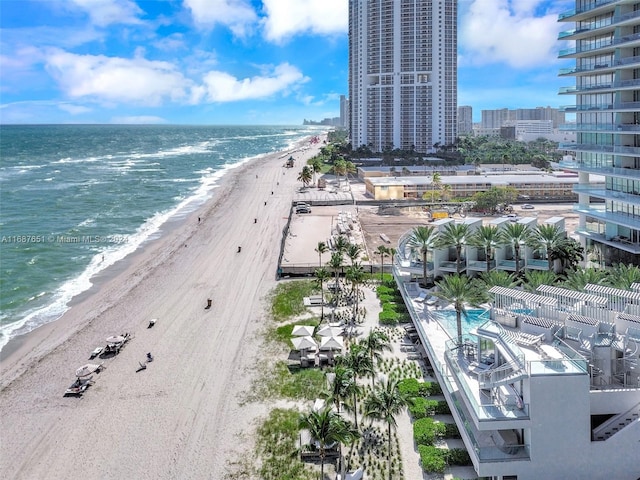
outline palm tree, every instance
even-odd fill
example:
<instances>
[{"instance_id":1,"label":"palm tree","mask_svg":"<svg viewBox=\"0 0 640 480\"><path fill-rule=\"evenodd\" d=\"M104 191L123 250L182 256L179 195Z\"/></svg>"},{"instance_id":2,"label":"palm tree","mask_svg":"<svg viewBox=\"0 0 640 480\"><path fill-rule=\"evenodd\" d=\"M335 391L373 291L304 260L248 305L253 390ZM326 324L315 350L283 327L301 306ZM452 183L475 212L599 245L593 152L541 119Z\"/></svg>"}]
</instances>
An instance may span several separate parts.
<instances>
[{"instance_id":1,"label":"palm tree","mask_svg":"<svg viewBox=\"0 0 640 480\"><path fill-rule=\"evenodd\" d=\"M365 274L361 265L355 263L347 268L345 275L346 280L350 282L352 287L351 290L351 294L354 301L354 306L351 324L351 331L352 335L357 320L359 300L359 285L364 284Z\"/></svg>"},{"instance_id":2,"label":"palm tree","mask_svg":"<svg viewBox=\"0 0 640 480\"><path fill-rule=\"evenodd\" d=\"M322 171L323 162L318 157L314 157L309 163L309 165L312 171L313 175L313 180L315 184L316 182L316 175Z\"/></svg>"},{"instance_id":3,"label":"palm tree","mask_svg":"<svg viewBox=\"0 0 640 480\"><path fill-rule=\"evenodd\" d=\"M339 281L339 277L341 270L343 266L343 259L342 254L338 252L334 252L331 256L330 260L328 263L329 267L333 270L335 278L335 292L339 291L340 286Z\"/></svg>"},{"instance_id":4,"label":"palm tree","mask_svg":"<svg viewBox=\"0 0 640 480\"><path fill-rule=\"evenodd\" d=\"M463 275L455 274L444 277L444 279L436 283L438 290L434 295L447 301L453 304L456 312L456 322L458 343L462 345L462 315L466 315L466 304L476 307L486 299L485 293L477 288L477 285L468 277Z\"/></svg>"},{"instance_id":5,"label":"palm tree","mask_svg":"<svg viewBox=\"0 0 640 480\"><path fill-rule=\"evenodd\" d=\"M354 244L349 243L346 249L346 253L350 260L352 265L354 265L359 256L362 251L362 247L360 245Z\"/></svg>"},{"instance_id":6,"label":"palm tree","mask_svg":"<svg viewBox=\"0 0 640 480\"><path fill-rule=\"evenodd\" d=\"M562 271L576 269L580 263L585 260L584 249L577 241L572 238L563 238L563 240L551 250L551 260L560 260Z\"/></svg>"},{"instance_id":7,"label":"palm tree","mask_svg":"<svg viewBox=\"0 0 640 480\"><path fill-rule=\"evenodd\" d=\"M383 281L384 265L384 258L390 254L390 249L383 245L381 245L377 247L376 253L380 255L381 259L381 273L380 278L381 282Z\"/></svg>"},{"instance_id":8,"label":"palm tree","mask_svg":"<svg viewBox=\"0 0 640 480\"><path fill-rule=\"evenodd\" d=\"M456 251L456 271L459 275L461 269L462 248L468 243L468 239L471 233L467 224L458 224L451 222L446 224L444 228L440 233L436 246L448 248L449 247L454 247Z\"/></svg>"},{"instance_id":9,"label":"palm tree","mask_svg":"<svg viewBox=\"0 0 640 480\"><path fill-rule=\"evenodd\" d=\"M387 351L392 351L392 349L388 335L380 329L372 329L366 337L362 338L359 343L365 350L368 354L371 360L372 365L379 363L382 359L382 352ZM372 388L374 384L374 375L371 376L372 382Z\"/></svg>"},{"instance_id":10,"label":"palm tree","mask_svg":"<svg viewBox=\"0 0 640 480\"><path fill-rule=\"evenodd\" d=\"M513 249L515 260L516 275L518 275L520 271L520 253L521 247L525 245L528 241L530 236L530 231L527 225L519 223L510 223L505 226L504 233L506 244L510 245Z\"/></svg>"},{"instance_id":11,"label":"palm tree","mask_svg":"<svg viewBox=\"0 0 640 480\"><path fill-rule=\"evenodd\" d=\"M563 283L563 287L578 291L583 291L585 286L588 284L603 284L607 275L607 270L588 268L590 269L579 269L573 270L568 273L564 282Z\"/></svg>"},{"instance_id":12,"label":"palm tree","mask_svg":"<svg viewBox=\"0 0 640 480\"><path fill-rule=\"evenodd\" d=\"M312 439L317 442L321 464L320 480L324 480L324 464L327 454L327 450L331 445L336 444L349 443L358 438L359 434L348 421L344 420L340 415L332 410L329 405L320 411L312 411L306 414L301 415L299 419L299 428L308 430Z\"/></svg>"},{"instance_id":13,"label":"palm tree","mask_svg":"<svg viewBox=\"0 0 640 480\"><path fill-rule=\"evenodd\" d=\"M620 264L613 265L605 279L605 284L612 287L626 290L630 289L633 283L640 283L640 268L637 266L624 264L620 263Z\"/></svg>"},{"instance_id":14,"label":"palm tree","mask_svg":"<svg viewBox=\"0 0 640 480\"><path fill-rule=\"evenodd\" d=\"M329 399L334 405L338 413L341 411L341 406L347 404L344 402L352 397L355 389L357 394L360 391L356 381L354 372L350 369L343 366L336 366L332 374L332 379L329 384Z\"/></svg>"},{"instance_id":15,"label":"palm tree","mask_svg":"<svg viewBox=\"0 0 640 480\"><path fill-rule=\"evenodd\" d=\"M319 241L315 250L318 254L319 258L319 267L322 267L322 254L323 254L328 251L328 247L325 242Z\"/></svg>"},{"instance_id":16,"label":"palm tree","mask_svg":"<svg viewBox=\"0 0 640 480\"><path fill-rule=\"evenodd\" d=\"M437 238L439 234L435 227L431 226L416 226L413 230L407 244L412 254L420 253L423 264L423 272L424 284L427 285L427 278L428 266L427 262L428 252L433 249Z\"/></svg>"},{"instance_id":17,"label":"palm tree","mask_svg":"<svg viewBox=\"0 0 640 480\"><path fill-rule=\"evenodd\" d=\"M355 380L356 379L372 375L375 371L374 367L368 354L364 348L358 344L353 344L346 356L338 357L337 364L353 371ZM354 414L354 421L356 428L358 427L357 410L357 398L360 390L355 388L352 392L352 406Z\"/></svg>"},{"instance_id":18,"label":"palm tree","mask_svg":"<svg viewBox=\"0 0 640 480\"><path fill-rule=\"evenodd\" d=\"M433 172L431 181L432 183L432 188L431 193L432 199L432 203L434 203L434 199L436 190L440 190L442 184L441 175L439 172Z\"/></svg>"},{"instance_id":19,"label":"palm tree","mask_svg":"<svg viewBox=\"0 0 640 480\"><path fill-rule=\"evenodd\" d=\"M350 243L347 238L343 235L339 235L336 239L334 245L336 251L342 254L346 252L348 247Z\"/></svg>"},{"instance_id":20,"label":"palm tree","mask_svg":"<svg viewBox=\"0 0 640 480\"><path fill-rule=\"evenodd\" d=\"M503 270L492 270L492 271L480 273L479 281L483 283L486 290L490 290L494 286L500 286L508 288L514 288L519 285L519 281L514 276L514 275Z\"/></svg>"},{"instance_id":21,"label":"palm tree","mask_svg":"<svg viewBox=\"0 0 640 480\"><path fill-rule=\"evenodd\" d=\"M544 271L535 270L531 270L524 273L524 279L523 284L524 290L533 293L535 293L537 289L540 285L552 285L556 283L557 279L557 275L552 271L548 270Z\"/></svg>"},{"instance_id":22,"label":"palm tree","mask_svg":"<svg viewBox=\"0 0 640 480\"><path fill-rule=\"evenodd\" d=\"M308 187L312 180L313 176L313 172L312 168L308 166L304 166L297 179L297 180L302 182L305 187Z\"/></svg>"},{"instance_id":23,"label":"palm tree","mask_svg":"<svg viewBox=\"0 0 640 480\"><path fill-rule=\"evenodd\" d=\"M474 247L483 249L485 254L486 262L486 272L489 272L491 268L491 263L495 249L504 245L505 239L501 230L496 226L491 225L487 226L482 225L469 237L469 244Z\"/></svg>"},{"instance_id":24,"label":"palm tree","mask_svg":"<svg viewBox=\"0 0 640 480\"><path fill-rule=\"evenodd\" d=\"M401 413L406 407L408 403L408 396L399 391L397 380L385 380L373 390L372 394L365 400L365 416L377 420L387 423L388 449L387 453L388 467L388 480L392 479L391 463L392 429L397 426L395 417Z\"/></svg>"},{"instance_id":25,"label":"palm tree","mask_svg":"<svg viewBox=\"0 0 640 480\"><path fill-rule=\"evenodd\" d=\"M321 305L321 317L320 322L322 322L324 318L324 283L330 278L331 274L327 269L323 268L319 268L315 270L315 274L316 280L320 287L322 300Z\"/></svg>"},{"instance_id":26,"label":"palm tree","mask_svg":"<svg viewBox=\"0 0 640 480\"><path fill-rule=\"evenodd\" d=\"M530 236L528 244L537 249L543 249L547 258L549 271L553 270L552 250L556 248L565 238L565 233L557 225L543 224L535 228Z\"/></svg>"}]
</instances>

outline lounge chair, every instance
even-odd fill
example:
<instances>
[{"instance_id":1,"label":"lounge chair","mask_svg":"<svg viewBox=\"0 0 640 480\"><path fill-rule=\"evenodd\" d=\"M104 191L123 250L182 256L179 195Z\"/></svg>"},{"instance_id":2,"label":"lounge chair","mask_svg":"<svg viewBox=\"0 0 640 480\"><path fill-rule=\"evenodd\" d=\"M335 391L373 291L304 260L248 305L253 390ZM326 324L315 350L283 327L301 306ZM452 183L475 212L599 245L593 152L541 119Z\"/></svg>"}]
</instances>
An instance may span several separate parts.
<instances>
[{"instance_id":1,"label":"lounge chair","mask_svg":"<svg viewBox=\"0 0 640 480\"><path fill-rule=\"evenodd\" d=\"M424 291L420 291L422 292L414 299L417 303L418 302L422 303L426 301L428 296L428 292Z\"/></svg>"},{"instance_id":2,"label":"lounge chair","mask_svg":"<svg viewBox=\"0 0 640 480\"><path fill-rule=\"evenodd\" d=\"M434 296L431 296L425 301L424 302L426 305L431 306L435 305L439 300L439 298Z\"/></svg>"},{"instance_id":3,"label":"lounge chair","mask_svg":"<svg viewBox=\"0 0 640 480\"><path fill-rule=\"evenodd\" d=\"M102 353L104 349L103 347L96 347L91 353L89 358L92 359L93 359Z\"/></svg>"}]
</instances>

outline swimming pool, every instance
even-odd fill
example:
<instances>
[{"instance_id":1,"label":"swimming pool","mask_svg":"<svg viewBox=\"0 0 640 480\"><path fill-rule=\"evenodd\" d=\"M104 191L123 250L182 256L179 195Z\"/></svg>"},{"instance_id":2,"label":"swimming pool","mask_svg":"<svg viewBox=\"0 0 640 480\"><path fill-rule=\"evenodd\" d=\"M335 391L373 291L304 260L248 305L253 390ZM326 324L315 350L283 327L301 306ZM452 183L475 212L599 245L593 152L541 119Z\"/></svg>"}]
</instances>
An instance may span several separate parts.
<instances>
[{"instance_id":1,"label":"swimming pool","mask_svg":"<svg viewBox=\"0 0 640 480\"><path fill-rule=\"evenodd\" d=\"M463 314L461 319L463 336L475 336L470 333L470 331L480 326L490 319L490 314L488 310L478 309L466 310L467 316ZM452 339L457 338L456 311L451 309L444 310L436 310L431 312L434 317L438 322L448 333Z\"/></svg>"}]
</instances>

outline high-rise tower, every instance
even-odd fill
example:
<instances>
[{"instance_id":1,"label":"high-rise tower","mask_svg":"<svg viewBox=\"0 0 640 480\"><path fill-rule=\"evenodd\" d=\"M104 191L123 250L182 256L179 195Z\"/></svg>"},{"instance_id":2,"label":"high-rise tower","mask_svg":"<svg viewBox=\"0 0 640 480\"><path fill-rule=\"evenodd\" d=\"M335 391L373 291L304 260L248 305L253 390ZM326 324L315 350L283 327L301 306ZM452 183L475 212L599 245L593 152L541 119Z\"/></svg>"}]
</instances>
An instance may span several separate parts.
<instances>
[{"instance_id":1,"label":"high-rise tower","mask_svg":"<svg viewBox=\"0 0 640 480\"><path fill-rule=\"evenodd\" d=\"M576 104L564 107L565 112L575 112L577 122L564 127L577 132L577 142L560 146L575 153L575 163L563 163L563 166L578 172L580 181L575 190L580 197L576 209L580 214L580 224L577 232L586 248L599 252L605 263L620 263L640 265L640 2L628 0L576 0L575 8L560 15L559 21L574 23L575 27L558 35L561 40L573 40L576 46L560 51L559 58L575 58L575 66L561 71L561 76L575 77L575 86L564 87L560 93L576 96ZM592 187L589 180L590 174L605 175L605 189Z\"/></svg>"},{"instance_id":2,"label":"high-rise tower","mask_svg":"<svg viewBox=\"0 0 640 480\"><path fill-rule=\"evenodd\" d=\"M375 151L391 148L412 149L424 153L434 151L434 146L451 144L455 141L457 128L457 0L349 0L349 92L351 108L350 129L351 142L354 148L365 144Z\"/></svg>"}]
</instances>

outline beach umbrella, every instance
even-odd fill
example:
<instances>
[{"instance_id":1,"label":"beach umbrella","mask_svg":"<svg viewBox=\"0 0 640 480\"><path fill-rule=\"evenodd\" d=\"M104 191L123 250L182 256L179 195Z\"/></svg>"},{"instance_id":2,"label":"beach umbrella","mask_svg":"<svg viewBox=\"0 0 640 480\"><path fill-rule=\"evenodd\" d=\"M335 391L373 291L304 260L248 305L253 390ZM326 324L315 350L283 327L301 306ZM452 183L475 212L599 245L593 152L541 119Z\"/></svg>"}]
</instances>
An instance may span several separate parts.
<instances>
[{"instance_id":1,"label":"beach umbrella","mask_svg":"<svg viewBox=\"0 0 640 480\"><path fill-rule=\"evenodd\" d=\"M100 369L101 365L93 364L85 364L76 370L76 376L79 377L84 377L90 375Z\"/></svg>"},{"instance_id":2,"label":"beach umbrella","mask_svg":"<svg viewBox=\"0 0 640 480\"><path fill-rule=\"evenodd\" d=\"M297 337L290 339L296 350L305 350L311 348L316 348L317 344L314 339L310 336L305 336L301 337Z\"/></svg>"},{"instance_id":3,"label":"beach umbrella","mask_svg":"<svg viewBox=\"0 0 640 480\"><path fill-rule=\"evenodd\" d=\"M310 325L296 325L293 327L292 334L294 336L302 336L300 337L308 336L312 336L314 332L314 327Z\"/></svg>"},{"instance_id":4,"label":"beach umbrella","mask_svg":"<svg viewBox=\"0 0 640 480\"><path fill-rule=\"evenodd\" d=\"M335 329L327 325L320 328L317 332L317 334L322 337L334 337L340 335L341 330Z\"/></svg>"},{"instance_id":5,"label":"beach umbrella","mask_svg":"<svg viewBox=\"0 0 640 480\"><path fill-rule=\"evenodd\" d=\"M331 337L323 337L320 344L320 349L329 350L342 350L343 346L343 337L339 336L333 336Z\"/></svg>"},{"instance_id":6,"label":"beach umbrella","mask_svg":"<svg viewBox=\"0 0 640 480\"><path fill-rule=\"evenodd\" d=\"M124 337L120 335L115 335L117 336L111 336L106 339L106 342L109 344L115 344L122 343L126 340L125 339Z\"/></svg>"}]
</instances>

